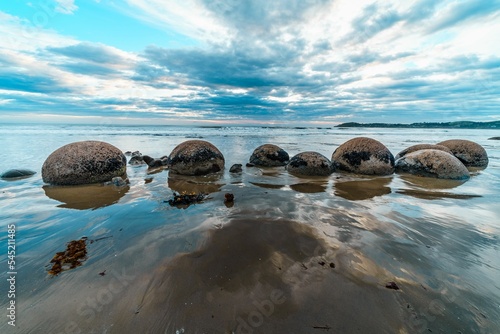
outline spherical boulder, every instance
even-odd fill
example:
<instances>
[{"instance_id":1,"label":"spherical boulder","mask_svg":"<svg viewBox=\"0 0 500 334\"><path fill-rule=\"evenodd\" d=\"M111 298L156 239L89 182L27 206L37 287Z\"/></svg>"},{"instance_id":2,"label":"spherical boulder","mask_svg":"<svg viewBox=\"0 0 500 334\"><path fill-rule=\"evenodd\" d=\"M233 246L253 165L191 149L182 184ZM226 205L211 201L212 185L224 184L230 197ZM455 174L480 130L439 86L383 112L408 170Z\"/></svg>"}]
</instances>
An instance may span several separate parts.
<instances>
[{"instance_id":1,"label":"spherical boulder","mask_svg":"<svg viewBox=\"0 0 500 334\"><path fill-rule=\"evenodd\" d=\"M208 142L200 140L188 140L176 146L169 156L170 166L170 172L183 175L203 175L218 172L224 169L225 160L221 152L212 144Z\"/></svg>"},{"instance_id":2,"label":"spherical boulder","mask_svg":"<svg viewBox=\"0 0 500 334\"><path fill-rule=\"evenodd\" d=\"M362 137L357 137L346 142L339 146L332 154L332 162L337 169L360 174L371 175L391 175L394 171L394 157L387 147L378 141L370 138Z\"/></svg>"},{"instance_id":3,"label":"spherical boulder","mask_svg":"<svg viewBox=\"0 0 500 334\"><path fill-rule=\"evenodd\" d=\"M104 142L96 141L82 141L68 144L51 153L42 166L42 178L44 182L56 185L73 185L97 183L109 181L114 177L126 174L126 157L119 149L112 145Z\"/></svg>"},{"instance_id":4,"label":"spherical boulder","mask_svg":"<svg viewBox=\"0 0 500 334\"><path fill-rule=\"evenodd\" d=\"M307 176L328 176L333 172L333 168L331 163L329 159L317 152L303 152L298 154L291 158L289 162L286 166L286 168L291 174Z\"/></svg>"},{"instance_id":5,"label":"spherical boulder","mask_svg":"<svg viewBox=\"0 0 500 334\"><path fill-rule=\"evenodd\" d=\"M408 147L400 152L395 156L395 160L396 160L404 156L409 153L424 149L435 149L440 150L446 152L450 154L453 154L450 149L445 146L440 145L428 144L419 144Z\"/></svg>"},{"instance_id":6,"label":"spherical boulder","mask_svg":"<svg viewBox=\"0 0 500 334\"><path fill-rule=\"evenodd\" d=\"M453 155L444 151L433 149L425 149L409 153L396 161L395 168L397 173L407 173L420 176L437 178L442 179L455 179L459 180L468 179L470 176L469 172L462 162Z\"/></svg>"},{"instance_id":7,"label":"spherical boulder","mask_svg":"<svg viewBox=\"0 0 500 334\"><path fill-rule=\"evenodd\" d=\"M265 144L256 148L253 152L249 160L249 163L260 167L269 167L284 166L288 163L289 159L288 153L278 146L271 144Z\"/></svg>"},{"instance_id":8,"label":"spherical boulder","mask_svg":"<svg viewBox=\"0 0 500 334\"><path fill-rule=\"evenodd\" d=\"M487 167L489 160L485 149L480 145L474 142L466 140L455 139L453 140L448 140L438 143L437 145L445 146L451 150L454 156L458 158L466 167L476 167L483 168Z\"/></svg>"}]
</instances>

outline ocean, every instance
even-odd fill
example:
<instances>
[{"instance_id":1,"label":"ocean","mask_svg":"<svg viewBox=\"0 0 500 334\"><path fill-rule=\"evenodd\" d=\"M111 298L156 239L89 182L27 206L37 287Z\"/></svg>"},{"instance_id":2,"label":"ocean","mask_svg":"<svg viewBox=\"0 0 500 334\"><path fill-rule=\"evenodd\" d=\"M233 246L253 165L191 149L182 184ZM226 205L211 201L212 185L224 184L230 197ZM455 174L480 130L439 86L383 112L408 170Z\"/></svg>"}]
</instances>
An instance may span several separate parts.
<instances>
[{"instance_id":1,"label":"ocean","mask_svg":"<svg viewBox=\"0 0 500 334\"><path fill-rule=\"evenodd\" d=\"M3 274L0 284L1 333L403 333L500 333L500 141L487 139L498 135L500 130L237 127L117 126L105 125L19 125L1 124L0 172L19 167L37 171L31 178L0 182L0 260ZM467 182L447 181L394 174L382 177L362 176L336 172L329 177L301 178L288 174L284 168L244 167L255 147L269 142L283 148L292 156L303 151L316 151L330 158L334 150L345 141L358 136L370 137L384 143L394 155L405 148L418 143L435 143L449 139L468 139L483 145L489 155L489 167L474 172ZM125 151L137 151L158 158L169 154L175 146L189 139L203 139L217 146L226 158L225 172L209 177L170 177L168 170L150 172L146 166L128 166L129 185L124 188L96 185L55 189L42 183L41 167L47 156L62 145L83 140L103 140ZM64 251L68 242L86 237L87 254L81 265L54 276L49 274L55 253ZM170 206L168 202L175 192L202 192L209 195L203 202L185 207ZM230 165L243 164L242 174L229 173ZM225 192L234 194L234 205L224 203ZM11 302L15 301L15 328L11 322ZM8 253L8 245L15 244L15 257ZM14 267L9 268L9 260L15 260Z\"/></svg>"}]
</instances>

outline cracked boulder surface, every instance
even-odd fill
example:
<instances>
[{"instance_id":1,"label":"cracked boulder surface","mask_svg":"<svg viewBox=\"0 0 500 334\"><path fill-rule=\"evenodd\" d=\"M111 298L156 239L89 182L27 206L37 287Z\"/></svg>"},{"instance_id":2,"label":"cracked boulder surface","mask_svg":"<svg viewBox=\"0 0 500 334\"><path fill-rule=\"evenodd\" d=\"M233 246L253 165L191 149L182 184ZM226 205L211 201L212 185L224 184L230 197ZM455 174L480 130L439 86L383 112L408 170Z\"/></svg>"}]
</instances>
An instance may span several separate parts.
<instances>
[{"instance_id":1,"label":"cracked boulder surface","mask_svg":"<svg viewBox=\"0 0 500 334\"><path fill-rule=\"evenodd\" d=\"M397 160L402 157L409 153L424 149L433 149L440 150L446 152L450 154L453 154L451 150L445 146L441 145L427 144L417 144L409 147L405 149L400 152L395 156L395 160Z\"/></svg>"},{"instance_id":2,"label":"cracked boulder surface","mask_svg":"<svg viewBox=\"0 0 500 334\"><path fill-rule=\"evenodd\" d=\"M339 146L332 154L332 162L336 168L340 170L359 174L370 175L391 175L394 171L394 157L387 147L378 141L367 137L357 137L346 142Z\"/></svg>"},{"instance_id":3,"label":"cracked boulder surface","mask_svg":"<svg viewBox=\"0 0 500 334\"><path fill-rule=\"evenodd\" d=\"M286 167L288 171L292 174L308 176L327 176L331 174L334 170L331 163L329 159L317 152L302 152L292 157Z\"/></svg>"},{"instance_id":4,"label":"cracked boulder surface","mask_svg":"<svg viewBox=\"0 0 500 334\"><path fill-rule=\"evenodd\" d=\"M463 163L453 155L443 151L434 149L425 149L406 154L405 156L397 160L395 168L397 173L407 173L420 176L443 179L467 180L470 176L469 172Z\"/></svg>"},{"instance_id":5,"label":"cracked boulder surface","mask_svg":"<svg viewBox=\"0 0 500 334\"><path fill-rule=\"evenodd\" d=\"M488 156L486 150L480 145L474 142L466 140L454 139L448 140L438 143L437 145L441 145L446 147L450 149L454 156L458 158L466 167L471 167L486 168L489 162Z\"/></svg>"},{"instance_id":6,"label":"cracked boulder surface","mask_svg":"<svg viewBox=\"0 0 500 334\"><path fill-rule=\"evenodd\" d=\"M206 141L198 140L188 140L176 146L169 156L170 166L170 173L193 176L198 175L204 175L218 172L224 169L225 161L224 157L220 151L212 144Z\"/></svg>"},{"instance_id":7,"label":"cracked boulder surface","mask_svg":"<svg viewBox=\"0 0 500 334\"><path fill-rule=\"evenodd\" d=\"M261 167L271 167L284 166L288 163L289 159L289 154L277 145L271 144L265 144L256 148L253 152L249 160L250 163L256 166Z\"/></svg>"}]
</instances>

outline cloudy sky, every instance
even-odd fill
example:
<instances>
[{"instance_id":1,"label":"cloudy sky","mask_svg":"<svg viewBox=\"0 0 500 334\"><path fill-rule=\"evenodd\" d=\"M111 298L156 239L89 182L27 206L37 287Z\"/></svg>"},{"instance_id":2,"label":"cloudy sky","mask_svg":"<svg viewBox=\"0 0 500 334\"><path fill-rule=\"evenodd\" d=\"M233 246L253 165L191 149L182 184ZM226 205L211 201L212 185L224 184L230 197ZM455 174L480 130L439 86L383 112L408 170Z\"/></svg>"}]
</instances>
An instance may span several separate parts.
<instances>
[{"instance_id":1,"label":"cloudy sky","mask_svg":"<svg viewBox=\"0 0 500 334\"><path fill-rule=\"evenodd\" d=\"M0 114L6 122L103 122L157 124L204 124L208 123L241 124L334 124L342 122L400 122L473 120L480 121L499 120L500 113L500 0L418 0L414 1L293 0L4 0L0 4Z\"/></svg>"}]
</instances>

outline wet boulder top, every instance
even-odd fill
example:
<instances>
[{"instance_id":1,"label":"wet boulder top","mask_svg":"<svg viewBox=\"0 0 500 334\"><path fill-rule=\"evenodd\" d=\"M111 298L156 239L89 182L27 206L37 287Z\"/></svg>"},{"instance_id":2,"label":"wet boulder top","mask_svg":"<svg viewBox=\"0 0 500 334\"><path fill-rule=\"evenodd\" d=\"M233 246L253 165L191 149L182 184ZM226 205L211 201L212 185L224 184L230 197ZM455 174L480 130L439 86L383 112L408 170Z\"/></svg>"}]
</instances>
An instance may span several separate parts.
<instances>
[{"instance_id":1,"label":"wet boulder top","mask_svg":"<svg viewBox=\"0 0 500 334\"><path fill-rule=\"evenodd\" d=\"M455 156L467 167L474 167L483 168L487 167L489 161L487 153L485 149L480 145L472 141L460 139L451 139L453 140L448 140L438 143L437 145L445 146L450 149Z\"/></svg>"},{"instance_id":2,"label":"wet boulder top","mask_svg":"<svg viewBox=\"0 0 500 334\"><path fill-rule=\"evenodd\" d=\"M250 157L249 162L256 166L267 167L284 166L288 163L289 159L289 154L279 146L272 144L265 144L260 146L255 149Z\"/></svg>"},{"instance_id":3,"label":"wet boulder top","mask_svg":"<svg viewBox=\"0 0 500 334\"><path fill-rule=\"evenodd\" d=\"M454 179L461 180L468 179L470 176L468 171L461 161L451 154L438 149L425 149L412 152L397 160L396 165L396 172L401 173L408 173L421 176L445 179Z\"/></svg>"},{"instance_id":4,"label":"wet boulder top","mask_svg":"<svg viewBox=\"0 0 500 334\"><path fill-rule=\"evenodd\" d=\"M44 182L55 185L75 185L97 183L109 181L114 177L126 174L126 157L119 149L112 145L101 141L82 141L65 145L53 152L45 161L42 167L42 177Z\"/></svg>"},{"instance_id":5,"label":"wet boulder top","mask_svg":"<svg viewBox=\"0 0 500 334\"><path fill-rule=\"evenodd\" d=\"M293 174L299 175L310 176L326 176L330 175L333 171L332 165L329 159L317 152L307 151L309 152L303 152L296 155L290 160L286 167L289 172Z\"/></svg>"},{"instance_id":6,"label":"wet boulder top","mask_svg":"<svg viewBox=\"0 0 500 334\"><path fill-rule=\"evenodd\" d=\"M219 149L209 142L200 140L189 140L180 144L173 149L169 157L170 167L170 172L185 175L204 175L218 172L224 169L225 161L223 154L219 150Z\"/></svg>"},{"instance_id":7,"label":"wet boulder top","mask_svg":"<svg viewBox=\"0 0 500 334\"><path fill-rule=\"evenodd\" d=\"M332 154L332 162L339 170L361 174L372 175L388 175L394 173L394 158L392 154L385 145L378 141L367 137L356 137L340 145Z\"/></svg>"}]
</instances>

